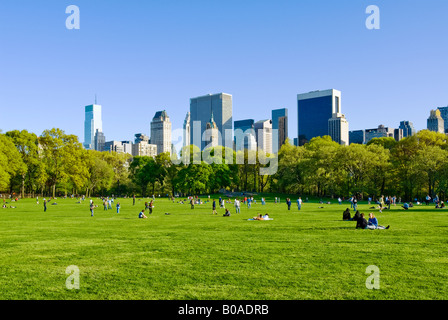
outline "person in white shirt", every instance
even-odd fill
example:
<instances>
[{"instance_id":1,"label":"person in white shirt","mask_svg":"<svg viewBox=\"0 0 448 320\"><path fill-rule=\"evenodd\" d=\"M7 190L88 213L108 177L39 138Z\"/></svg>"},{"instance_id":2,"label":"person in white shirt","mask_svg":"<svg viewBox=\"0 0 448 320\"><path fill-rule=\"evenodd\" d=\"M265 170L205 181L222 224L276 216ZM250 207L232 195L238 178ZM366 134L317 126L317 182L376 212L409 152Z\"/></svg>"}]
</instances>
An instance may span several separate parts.
<instances>
[{"instance_id":1,"label":"person in white shirt","mask_svg":"<svg viewBox=\"0 0 448 320\"><path fill-rule=\"evenodd\" d=\"M235 199L235 205L236 213L240 213L240 201L237 199Z\"/></svg>"}]
</instances>

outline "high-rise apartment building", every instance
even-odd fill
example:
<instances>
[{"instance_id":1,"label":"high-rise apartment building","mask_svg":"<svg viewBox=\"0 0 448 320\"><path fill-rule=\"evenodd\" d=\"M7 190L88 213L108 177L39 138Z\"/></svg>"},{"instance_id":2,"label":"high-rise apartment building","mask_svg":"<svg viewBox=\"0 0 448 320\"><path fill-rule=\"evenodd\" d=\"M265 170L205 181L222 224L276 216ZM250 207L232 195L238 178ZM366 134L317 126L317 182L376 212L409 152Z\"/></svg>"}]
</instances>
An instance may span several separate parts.
<instances>
[{"instance_id":1,"label":"high-rise apartment building","mask_svg":"<svg viewBox=\"0 0 448 320\"><path fill-rule=\"evenodd\" d=\"M184 121L183 126L183 145L184 147L190 145L191 141L190 136L191 131L190 118L191 120L190 112L188 112Z\"/></svg>"},{"instance_id":2,"label":"high-rise apartment building","mask_svg":"<svg viewBox=\"0 0 448 320\"><path fill-rule=\"evenodd\" d=\"M271 154L272 152L272 120L262 120L255 123L254 126L255 131L256 135L256 139L258 147L258 150L262 150L267 154Z\"/></svg>"},{"instance_id":3,"label":"high-rise apartment building","mask_svg":"<svg viewBox=\"0 0 448 320\"><path fill-rule=\"evenodd\" d=\"M231 95L224 93L219 93L217 94L211 94L190 99L190 144L196 145L198 147L203 150L207 144L205 140L205 135L206 127L213 113L215 122L219 133L218 145L226 146L232 148L233 146L232 99Z\"/></svg>"},{"instance_id":4,"label":"high-rise apartment building","mask_svg":"<svg viewBox=\"0 0 448 320\"><path fill-rule=\"evenodd\" d=\"M328 121L328 133L332 140L342 145L349 145L349 126L348 122L343 114L339 113L334 113L332 117Z\"/></svg>"},{"instance_id":5,"label":"high-rise apartment building","mask_svg":"<svg viewBox=\"0 0 448 320\"><path fill-rule=\"evenodd\" d=\"M158 154L165 153L171 153L172 148L171 133L172 125L169 117L165 111L157 111L151 123L151 144L157 145Z\"/></svg>"},{"instance_id":6,"label":"high-rise apartment building","mask_svg":"<svg viewBox=\"0 0 448 320\"><path fill-rule=\"evenodd\" d=\"M298 94L297 98L298 106L298 141L300 146L308 142L315 137L329 135L328 129L329 127L328 123L334 114L341 114L341 92L337 90L331 89L330 90L316 91L302 94Z\"/></svg>"},{"instance_id":7,"label":"high-rise apartment building","mask_svg":"<svg viewBox=\"0 0 448 320\"><path fill-rule=\"evenodd\" d=\"M445 126L443 118L441 116L441 111L438 109L434 110L430 110L430 116L427 121L427 129L431 131L439 132L440 133L444 133L445 131Z\"/></svg>"},{"instance_id":8,"label":"high-rise apartment building","mask_svg":"<svg viewBox=\"0 0 448 320\"><path fill-rule=\"evenodd\" d=\"M281 147L286 141L288 137L288 108L284 108L280 109L272 110L272 122L273 142L277 139L278 143L273 143L273 153L278 153Z\"/></svg>"},{"instance_id":9,"label":"high-rise apartment building","mask_svg":"<svg viewBox=\"0 0 448 320\"><path fill-rule=\"evenodd\" d=\"M84 140L83 147L89 150L94 149L94 144L95 134L98 129L102 133L102 115L101 117L102 110L102 106L96 104L85 106L85 111L84 134Z\"/></svg>"}]
</instances>

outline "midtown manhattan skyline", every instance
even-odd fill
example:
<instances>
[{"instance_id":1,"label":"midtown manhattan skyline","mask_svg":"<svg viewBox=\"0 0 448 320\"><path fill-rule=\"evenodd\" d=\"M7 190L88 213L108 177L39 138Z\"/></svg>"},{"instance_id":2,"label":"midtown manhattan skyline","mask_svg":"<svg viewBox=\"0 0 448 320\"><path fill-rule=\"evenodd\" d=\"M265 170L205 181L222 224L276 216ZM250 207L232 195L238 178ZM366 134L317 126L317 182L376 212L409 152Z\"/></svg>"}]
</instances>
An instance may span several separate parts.
<instances>
[{"instance_id":1,"label":"midtown manhattan skyline","mask_svg":"<svg viewBox=\"0 0 448 320\"><path fill-rule=\"evenodd\" d=\"M448 9L446 1L433 0L437 6L416 0L374 1L381 11L381 30L368 30L365 26L367 1L244 1L193 1L186 3L178 1L155 3L143 1L121 4L104 1L44 2L4 0L0 4L0 35L6 49L0 52L0 104L2 112L0 127L3 131L26 129L37 134L52 127L58 127L83 139L84 106L94 103L95 93L102 108L103 129L108 140L132 140L135 133L150 133L150 123L156 111L166 110L171 119L173 129L180 129L189 109L190 98L218 92L227 92L233 95L233 120L271 118L271 110L285 108L289 109L289 138L293 139L297 130L297 94L334 87L343 93L343 109L352 130L376 128L379 124L396 128L402 120L412 121L417 131L425 128L430 110L448 105L448 95L444 81L448 70L445 54L448 44L443 40L448 31L443 8ZM80 7L81 25L80 30L66 30L65 25L65 8L72 3Z\"/></svg>"}]
</instances>

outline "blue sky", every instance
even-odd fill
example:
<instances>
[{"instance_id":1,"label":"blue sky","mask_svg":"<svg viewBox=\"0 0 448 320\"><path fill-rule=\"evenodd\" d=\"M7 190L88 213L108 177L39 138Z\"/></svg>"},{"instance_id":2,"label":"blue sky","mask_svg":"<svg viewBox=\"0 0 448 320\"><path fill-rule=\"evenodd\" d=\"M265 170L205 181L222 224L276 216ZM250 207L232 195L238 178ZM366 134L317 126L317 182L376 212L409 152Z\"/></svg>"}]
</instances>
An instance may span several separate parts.
<instances>
[{"instance_id":1,"label":"blue sky","mask_svg":"<svg viewBox=\"0 0 448 320\"><path fill-rule=\"evenodd\" d=\"M47 0L43 1L21 0L1 0L0 5L0 126L3 132L15 129L25 129L40 134L47 128L58 127L83 139L84 106L93 103L96 93L103 108L103 129L107 140L132 140L135 133L149 133L150 122L156 111L165 109L173 122L173 129L181 128L191 98L210 93L226 92L233 95L233 119L268 119L273 108L289 108L289 137L297 137L297 114L296 97L298 93L334 88L342 91L342 110L349 121L351 130L376 127L380 124L397 128L401 120L411 120L418 130L424 129L431 109L448 105L447 71L448 33L448 0L396 0L390 1L336 0L296 0L292 1L238 0L158 0L109 0L81 1ZM373 4L381 9L381 30L369 30L365 27L366 7ZM70 5L78 5L81 18L81 30L67 30L65 8Z\"/></svg>"}]
</instances>

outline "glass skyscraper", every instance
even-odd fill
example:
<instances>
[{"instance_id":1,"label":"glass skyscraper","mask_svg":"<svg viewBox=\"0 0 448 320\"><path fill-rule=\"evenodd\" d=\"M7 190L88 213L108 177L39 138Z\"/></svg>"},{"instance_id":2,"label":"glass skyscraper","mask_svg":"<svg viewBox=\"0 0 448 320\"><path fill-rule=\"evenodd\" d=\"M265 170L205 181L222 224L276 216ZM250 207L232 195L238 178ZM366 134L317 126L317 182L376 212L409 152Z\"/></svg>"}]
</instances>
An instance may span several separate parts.
<instances>
[{"instance_id":1,"label":"glass skyscraper","mask_svg":"<svg viewBox=\"0 0 448 320\"><path fill-rule=\"evenodd\" d=\"M277 153L288 137L288 111L287 107L282 109L277 109L272 111L272 138L274 142L275 138L279 144L273 143L272 152Z\"/></svg>"},{"instance_id":2,"label":"glass skyscraper","mask_svg":"<svg viewBox=\"0 0 448 320\"><path fill-rule=\"evenodd\" d=\"M190 99L190 138L191 144L195 145L203 151L207 144L204 134L206 131L206 125L210 120L213 112L213 118L219 131L218 145L227 146L233 149L233 134L232 111L232 95L221 93L217 94L210 94L203 96Z\"/></svg>"},{"instance_id":3,"label":"glass skyscraper","mask_svg":"<svg viewBox=\"0 0 448 320\"><path fill-rule=\"evenodd\" d=\"M247 119L245 120L239 120L234 122L234 128L235 150L240 151L245 149L250 150L256 150L256 135L254 127L255 120L251 119Z\"/></svg>"},{"instance_id":4,"label":"glass skyscraper","mask_svg":"<svg viewBox=\"0 0 448 320\"><path fill-rule=\"evenodd\" d=\"M320 91L315 91L297 95L298 107L298 144L301 146L305 144L315 137L324 136L329 135L329 120L334 116L332 115L341 113L341 92L333 89Z\"/></svg>"},{"instance_id":5,"label":"glass skyscraper","mask_svg":"<svg viewBox=\"0 0 448 320\"><path fill-rule=\"evenodd\" d=\"M100 105L93 104L85 107L85 114L84 137L84 144L83 144L86 149L94 149L95 139L95 135L97 131L102 132L102 114L101 116L102 108Z\"/></svg>"},{"instance_id":6,"label":"glass skyscraper","mask_svg":"<svg viewBox=\"0 0 448 320\"><path fill-rule=\"evenodd\" d=\"M403 130L403 137L406 137L413 136L416 132L412 122L408 121L401 121L399 126L400 127L398 128Z\"/></svg>"}]
</instances>

